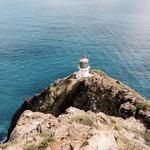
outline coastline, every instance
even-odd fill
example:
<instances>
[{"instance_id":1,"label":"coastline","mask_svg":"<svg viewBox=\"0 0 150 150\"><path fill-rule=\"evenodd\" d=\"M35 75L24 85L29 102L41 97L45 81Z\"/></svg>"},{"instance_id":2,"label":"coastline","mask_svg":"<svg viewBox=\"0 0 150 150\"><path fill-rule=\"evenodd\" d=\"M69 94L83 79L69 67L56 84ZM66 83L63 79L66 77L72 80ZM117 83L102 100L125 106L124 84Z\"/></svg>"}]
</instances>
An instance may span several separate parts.
<instances>
[{"instance_id":1,"label":"coastline","mask_svg":"<svg viewBox=\"0 0 150 150\"><path fill-rule=\"evenodd\" d=\"M64 114L66 110L70 108L70 107L74 107L80 110L86 111L92 111L93 113L97 113L101 112L109 116L112 116L117 118L120 117L126 120L127 119L133 117L141 122L146 127L144 128L150 129L150 102L145 100L140 94L126 85L119 81L110 77L103 72L95 69L91 69L90 72L92 75L92 77L86 78L76 79L76 72L62 79L57 80L41 92L32 97L27 98L16 112L13 117L11 123L8 133L7 139L4 143L8 143L11 141L15 140L14 131L18 125L18 121L22 118L24 113L28 110L35 112L40 112L46 114L50 114L54 116L54 117L58 117Z\"/></svg>"}]
</instances>

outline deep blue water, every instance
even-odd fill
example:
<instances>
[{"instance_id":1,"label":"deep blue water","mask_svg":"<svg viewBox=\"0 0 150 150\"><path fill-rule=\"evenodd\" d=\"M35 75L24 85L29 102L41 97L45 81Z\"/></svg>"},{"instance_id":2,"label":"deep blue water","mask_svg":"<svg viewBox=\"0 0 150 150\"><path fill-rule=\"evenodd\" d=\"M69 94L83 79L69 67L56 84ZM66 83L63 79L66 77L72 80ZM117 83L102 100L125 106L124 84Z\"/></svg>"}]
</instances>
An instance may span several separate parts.
<instances>
[{"instance_id":1,"label":"deep blue water","mask_svg":"<svg viewBox=\"0 0 150 150\"><path fill-rule=\"evenodd\" d=\"M24 99L39 92L57 78L61 78L77 70L78 60L83 55L89 56L91 67L98 68L104 71L111 76L124 82L142 94L145 98L150 99L150 0L1 0L0 3L0 139L2 139L5 135L9 126L10 120L16 109L20 106Z\"/></svg>"}]
</instances>

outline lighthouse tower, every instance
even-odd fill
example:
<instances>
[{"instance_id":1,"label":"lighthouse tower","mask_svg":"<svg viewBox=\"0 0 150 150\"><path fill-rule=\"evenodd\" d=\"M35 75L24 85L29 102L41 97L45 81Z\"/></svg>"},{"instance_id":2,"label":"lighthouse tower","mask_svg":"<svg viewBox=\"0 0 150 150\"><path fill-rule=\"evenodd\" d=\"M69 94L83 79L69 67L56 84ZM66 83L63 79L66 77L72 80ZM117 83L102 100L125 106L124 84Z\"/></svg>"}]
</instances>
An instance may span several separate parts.
<instances>
[{"instance_id":1,"label":"lighthouse tower","mask_svg":"<svg viewBox=\"0 0 150 150\"><path fill-rule=\"evenodd\" d=\"M89 64L89 60L84 56L80 59L79 70L77 74L77 78L90 77L91 77L91 74L89 72L90 67Z\"/></svg>"}]
</instances>

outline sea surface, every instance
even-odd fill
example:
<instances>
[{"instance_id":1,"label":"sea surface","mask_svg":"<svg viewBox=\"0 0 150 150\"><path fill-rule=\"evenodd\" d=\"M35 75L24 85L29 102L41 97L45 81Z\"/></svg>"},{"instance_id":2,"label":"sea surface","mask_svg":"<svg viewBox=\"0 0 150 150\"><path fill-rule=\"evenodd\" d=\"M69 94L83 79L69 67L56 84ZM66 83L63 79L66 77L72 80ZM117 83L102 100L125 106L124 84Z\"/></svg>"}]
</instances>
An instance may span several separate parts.
<instances>
[{"instance_id":1,"label":"sea surface","mask_svg":"<svg viewBox=\"0 0 150 150\"><path fill-rule=\"evenodd\" d=\"M0 0L0 141L4 138L7 132L13 114L26 98L39 92L55 80L59 78L62 78L77 70L79 58L83 55L85 55L90 58L90 67L100 69L115 78L122 81L132 87L147 99L150 99L150 0Z\"/></svg>"}]
</instances>

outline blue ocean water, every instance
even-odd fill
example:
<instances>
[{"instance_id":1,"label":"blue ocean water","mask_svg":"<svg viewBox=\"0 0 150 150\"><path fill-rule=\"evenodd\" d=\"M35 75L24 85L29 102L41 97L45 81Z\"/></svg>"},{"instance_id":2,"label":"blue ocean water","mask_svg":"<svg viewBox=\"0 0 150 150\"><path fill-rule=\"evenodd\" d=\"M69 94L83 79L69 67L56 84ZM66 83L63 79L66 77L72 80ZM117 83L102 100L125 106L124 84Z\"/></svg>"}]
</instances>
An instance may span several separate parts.
<instances>
[{"instance_id":1,"label":"blue ocean water","mask_svg":"<svg viewBox=\"0 0 150 150\"><path fill-rule=\"evenodd\" d=\"M111 76L120 80L132 87L146 98L150 100L150 1L146 0L20 0L1 0L0 3L0 140L6 135L10 122L11 118L18 107L20 106L24 99L37 93L50 84L54 80L65 76L77 70L78 61L81 56L85 55L89 57L91 67L101 69Z\"/></svg>"}]
</instances>

